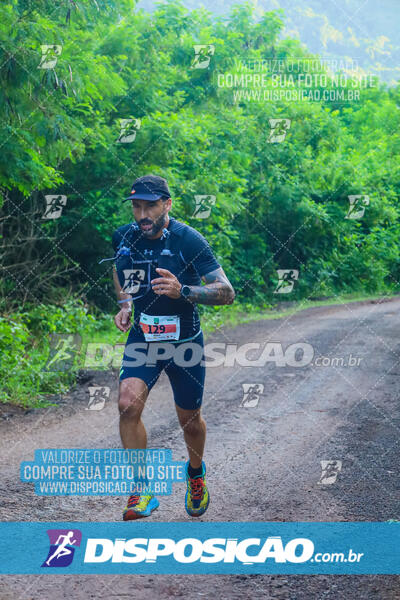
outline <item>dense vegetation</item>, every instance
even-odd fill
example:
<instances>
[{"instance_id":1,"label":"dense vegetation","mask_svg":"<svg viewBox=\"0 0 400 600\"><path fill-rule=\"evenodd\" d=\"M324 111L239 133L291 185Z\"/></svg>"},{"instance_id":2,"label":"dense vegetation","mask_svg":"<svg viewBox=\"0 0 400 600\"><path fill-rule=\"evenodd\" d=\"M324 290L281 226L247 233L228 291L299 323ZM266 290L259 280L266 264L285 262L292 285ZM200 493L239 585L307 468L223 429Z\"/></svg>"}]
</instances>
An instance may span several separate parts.
<instances>
[{"instance_id":1,"label":"dense vegetation","mask_svg":"<svg viewBox=\"0 0 400 600\"><path fill-rule=\"evenodd\" d=\"M129 205L120 203L136 177L151 172L165 176L173 192L173 216L199 229L207 238L237 291L237 303L250 307L268 307L276 301L277 269L297 269L300 274L289 299L313 298L355 292L390 294L397 291L400 272L399 232L400 146L400 86L367 85L356 102L258 101L253 97L234 102L232 89L218 87L218 75L238 72L237 60L313 58L296 40L278 39L284 16L273 11L256 20L249 4L234 7L228 17L216 17L201 9L189 13L180 2L161 3L153 14L136 11L133 0L48 1L9 0L0 6L0 94L3 111L0 162L2 280L0 286L0 312L2 401L33 403L38 395L60 390L71 382L71 374L55 374L42 369L51 332L74 333L91 336L108 325L115 306L109 263L98 265L100 258L112 256L110 241L114 228L132 220ZM64 195L67 199L59 219L43 219L46 195ZM350 195L369 195L370 202L362 219L346 218ZM291 122L282 143L268 143L271 118L286 118ZM214 195L217 199L208 218L194 218L195 195ZM42 44L62 46L55 68L39 68ZM136 136L132 143L118 143L121 119L137 119ZM208 68L194 68L194 44L213 45ZM270 73L265 84L273 89Z\"/></svg>"}]
</instances>

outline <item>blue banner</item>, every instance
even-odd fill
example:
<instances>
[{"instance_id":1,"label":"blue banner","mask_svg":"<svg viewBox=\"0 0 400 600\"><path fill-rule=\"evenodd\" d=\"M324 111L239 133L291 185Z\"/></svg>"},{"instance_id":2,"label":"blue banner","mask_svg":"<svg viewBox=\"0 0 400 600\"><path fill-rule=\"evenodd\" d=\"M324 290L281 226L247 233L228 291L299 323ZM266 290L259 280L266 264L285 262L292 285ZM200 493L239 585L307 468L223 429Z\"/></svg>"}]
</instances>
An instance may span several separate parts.
<instances>
[{"instance_id":1,"label":"blue banner","mask_svg":"<svg viewBox=\"0 0 400 600\"><path fill-rule=\"evenodd\" d=\"M181 522L166 523L135 521L126 523L92 522L0 522L0 544L1 549L0 572L4 574L92 574L105 573L118 574L197 573L234 574L240 573L263 574L400 574L400 522L332 522L328 523L298 522Z\"/></svg>"}]
</instances>

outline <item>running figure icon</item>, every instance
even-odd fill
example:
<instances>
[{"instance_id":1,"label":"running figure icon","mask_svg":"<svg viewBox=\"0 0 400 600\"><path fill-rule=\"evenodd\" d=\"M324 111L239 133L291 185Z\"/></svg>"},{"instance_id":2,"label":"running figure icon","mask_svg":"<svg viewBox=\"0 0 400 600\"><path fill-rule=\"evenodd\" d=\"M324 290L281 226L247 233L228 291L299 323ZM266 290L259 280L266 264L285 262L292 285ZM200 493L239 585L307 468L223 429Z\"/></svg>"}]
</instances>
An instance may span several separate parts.
<instances>
[{"instance_id":1,"label":"running figure icon","mask_svg":"<svg viewBox=\"0 0 400 600\"><path fill-rule=\"evenodd\" d=\"M74 535L73 531L69 531L67 535L59 535L59 536L56 542L57 548L53 554L48 559L45 564L49 566L51 561L55 558L60 558L67 555L72 554L72 550L66 546L73 545L77 543L77 539L71 539Z\"/></svg>"}]
</instances>

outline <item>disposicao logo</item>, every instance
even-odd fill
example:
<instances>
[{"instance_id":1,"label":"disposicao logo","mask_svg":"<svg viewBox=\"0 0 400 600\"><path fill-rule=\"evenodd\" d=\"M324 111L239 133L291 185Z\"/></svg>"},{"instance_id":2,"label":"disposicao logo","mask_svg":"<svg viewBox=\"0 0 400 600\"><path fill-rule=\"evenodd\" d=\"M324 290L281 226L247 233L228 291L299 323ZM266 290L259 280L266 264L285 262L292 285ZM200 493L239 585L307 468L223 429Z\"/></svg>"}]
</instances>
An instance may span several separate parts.
<instances>
[{"instance_id":1,"label":"disposicao logo","mask_svg":"<svg viewBox=\"0 0 400 600\"><path fill-rule=\"evenodd\" d=\"M46 531L48 533L50 544L48 555L45 561L41 566L44 567L66 567L71 564L74 556L75 548L80 546L82 538L82 534L80 530L74 529L51 529Z\"/></svg>"},{"instance_id":2,"label":"disposicao logo","mask_svg":"<svg viewBox=\"0 0 400 600\"><path fill-rule=\"evenodd\" d=\"M264 541L259 538L249 538L241 540L222 538L209 538L204 541L194 538L187 538L177 541L167 538L133 538L129 539L121 538L113 540L89 538L87 542L84 563L102 563L112 560L112 563L155 563L161 557L169 557L179 563L193 563L197 561L204 563L234 563L236 560L245 564L264 563L268 558L272 559L277 563L300 563L308 561L314 553L314 545L312 541L306 538L296 538L291 540L284 546L280 536L270 536ZM249 547L253 547L253 553L248 553Z\"/></svg>"}]
</instances>

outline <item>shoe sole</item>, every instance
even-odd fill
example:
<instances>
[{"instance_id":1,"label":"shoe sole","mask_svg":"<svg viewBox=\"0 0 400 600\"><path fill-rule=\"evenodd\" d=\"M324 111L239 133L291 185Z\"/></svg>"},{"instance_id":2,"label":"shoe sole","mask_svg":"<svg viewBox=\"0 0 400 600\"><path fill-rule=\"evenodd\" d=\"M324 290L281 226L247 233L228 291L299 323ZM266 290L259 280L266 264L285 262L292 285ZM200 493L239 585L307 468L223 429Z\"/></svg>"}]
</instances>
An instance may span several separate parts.
<instances>
[{"instance_id":1,"label":"shoe sole","mask_svg":"<svg viewBox=\"0 0 400 600\"><path fill-rule=\"evenodd\" d=\"M159 507L159 502L157 498L153 498L149 503L146 510L139 513L131 509L127 510L123 515L123 521L135 520L147 517L151 515L151 513Z\"/></svg>"},{"instance_id":2,"label":"shoe sole","mask_svg":"<svg viewBox=\"0 0 400 600\"><path fill-rule=\"evenodd\" d=\"M192 517L199 517L203 515L206 511L209 505L210 501L210 494L208 494L208 499L207 503L205 507L201 509L202 511L203 512L193 513L189 512L189 510L187 506L187 497L186 495L185 502L185 508L188 515Z\"/></svg>"}]
</instances>

